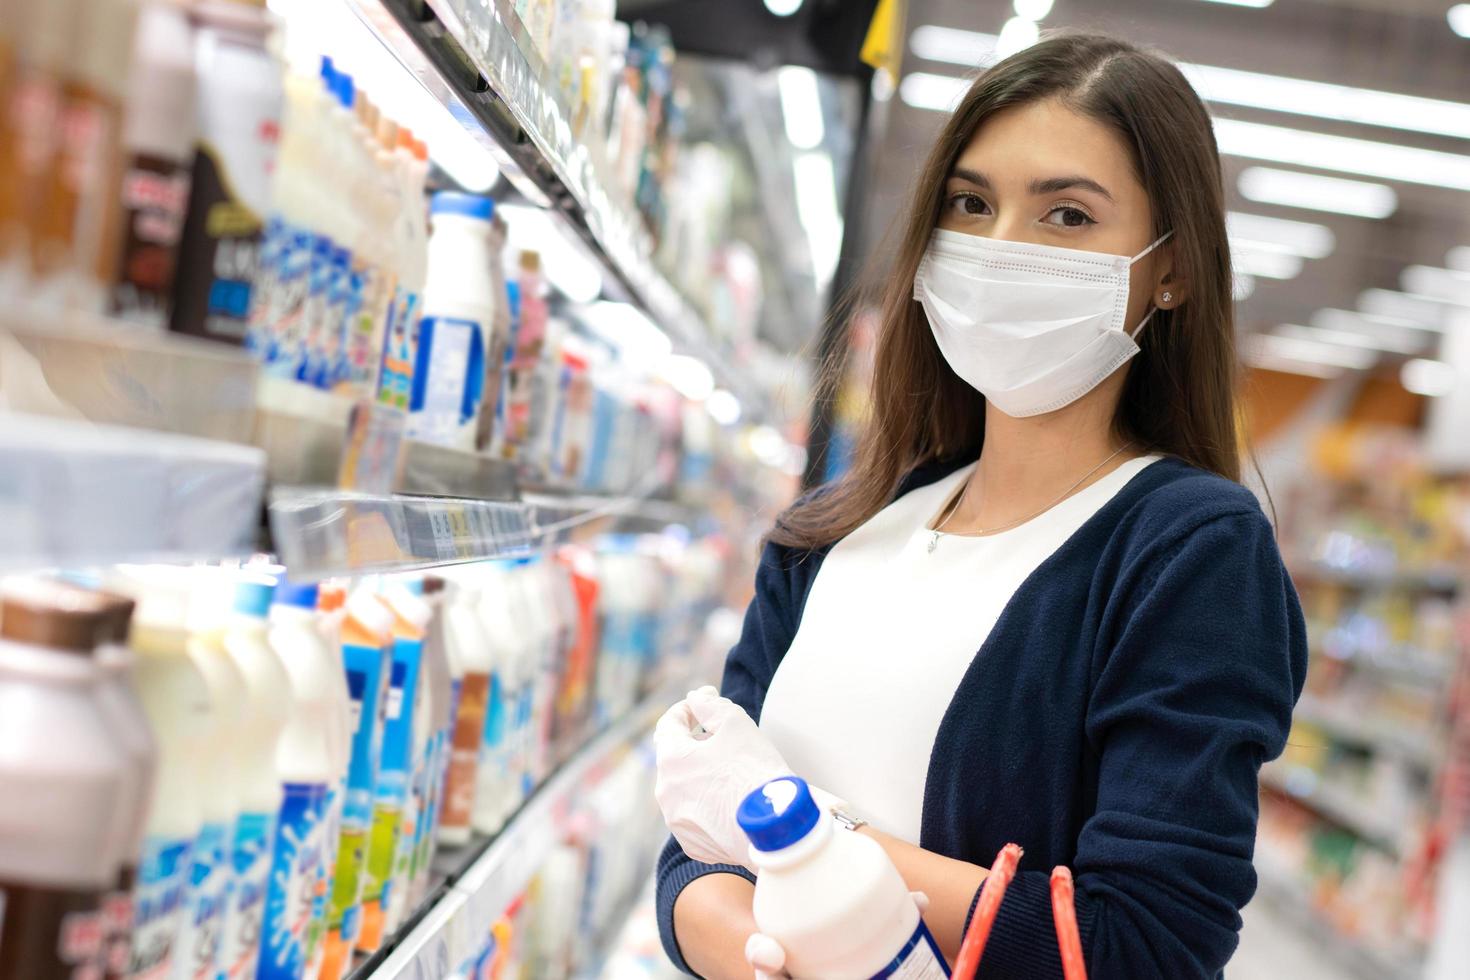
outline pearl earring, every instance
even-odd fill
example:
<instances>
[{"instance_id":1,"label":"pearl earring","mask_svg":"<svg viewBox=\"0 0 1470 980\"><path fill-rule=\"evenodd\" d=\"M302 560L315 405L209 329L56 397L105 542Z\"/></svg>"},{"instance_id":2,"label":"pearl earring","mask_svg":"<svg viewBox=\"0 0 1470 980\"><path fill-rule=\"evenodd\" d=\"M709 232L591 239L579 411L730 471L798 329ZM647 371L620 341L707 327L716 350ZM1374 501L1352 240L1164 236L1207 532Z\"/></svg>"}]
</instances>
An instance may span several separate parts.
<instances>
[{"instance_id":1,"label":"pearl earring","mask_svg":"<svg viewBox=\"0 0 1470 980\"><path fill-rule=\"evenodd\" d=\"M1162 294L1161 302L1166 304L1172 301L1172 294L1167 291Z\"/></svg>"}]
</instances>

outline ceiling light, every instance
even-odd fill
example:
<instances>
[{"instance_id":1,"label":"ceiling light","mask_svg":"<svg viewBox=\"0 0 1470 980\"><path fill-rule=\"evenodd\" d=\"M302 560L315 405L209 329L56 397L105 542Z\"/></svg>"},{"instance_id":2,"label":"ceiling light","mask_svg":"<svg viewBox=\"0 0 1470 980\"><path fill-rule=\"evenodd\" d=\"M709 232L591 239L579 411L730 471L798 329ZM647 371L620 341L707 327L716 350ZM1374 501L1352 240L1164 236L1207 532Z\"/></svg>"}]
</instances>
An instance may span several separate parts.
<instances>
[{"instance_id":1,"label":"ceiling light","mask_svg":"<svg viewBox=\"0 0 1470 980\"><path fill-rule=\"evenodd\" d=\"M824 137L823 115L816 73L809 68L789 64L780 68L777 73L778 86L786 136L794 147L805 150L814 149L822 144Z\"/></svg>"},{"instance_id":2,"label":"ceiling light","mask_svg":"<svg viewBox=\"0 0 1470 980\"><path fill-rule=\"evenodd\" d=\"M737 397L729 391L724 389L716 389L706 401L705 407L712 419L717 423L723 426L731 426L739 422L742 412L742 407Z\"/></svg>"},{"instance_id":3,"label":"ceiling light","mask_svg":"<svg viewBox=\"0 0 1470 980\"><path fill-rule=\"evenodd\" d=\"M1461 3L1451 7L1447 12L1447 20L1453 32L1462 37L1470 38L1470 4Z\"/></svg>"},{"instance_id":4,"label":"ceiling light","mask_svg":"<svg viewBox=\"0 0 1470 980\"><path fill-rule=\"evenodd\" d=\"M1331 254L1335 246L1335 237L1330 229L1323 225L1241 212L1228 212L1227 217L1227 232L1233 248L1240 247L1250 251L1276 251L1313 259L1324 258Z\"/></svg>"},{"instance_id":5,"label":"ceiling light","mask_svg":"<svg viewBox=\"0 0 1470 980\"><path fill-rule=\"evenodd\" d=\"M1406 268L1401 275L1401 284L1407 292L1421 295L1445 303L1470 306L1470 273L1415 264Z\"/></svg>"},{"instance_id":6,"label":"ceiling light","mask_svg":"<svg viewBox=\"0 0 1470 980\"><path fill-rule=\"evenodd\" d=\"M1456 371L1451 365L1437 360L1421 359L1414 359L1405 362L1400 371L1400 382L1407 391L1427 397L1438 397L1450 394L1455 390L1457 379Z\"/></svg>"},{"instance_id":7,"label":"ceiling light","mask_svg":"<svg viewBox=\"0 0 1470 980\"><path fill-rule=\"evenodd\" d=\"M1263 334L1247 339L1247 349L1254 349L1271 357L1318 364L1350 370L1366 370L1377 362L1378 356L1375 352L1353 347L1345 347L1335 344L1271 334Z\"/></svg>"},{"instance_id":8,"label":"ceiling light","mask_svg":"<svg viewBox=\"0 0 1470 980\"><path fill-rule=\"evenodd\" d=\"M1207 2L1258 9L1263 9L1270 6L1275 0L1207 0Z\"/></svg>"},{"instance_id":9,"label":"ceiling light","mask_svg":"<svg viewBox=\"0 0 1470 980\"><path fill-rule=\"evenodd\" d=\"M1457 271L1470 272L1470 246L1457 246L1449 250L1446 256L1446 267Z\"/></svg>"},{"instance_id":10,"label":"ceiling light","mask_svg":"<svg viewBox=\"0 0 1470 980\"><path fill-rule=\"evenodd\" d=\"M1013 8L1016 16L1035 22L1039 22L1051 12L1055 0L1013 0Z\"/></svg>"},{"instance_id":11,"label":"ceiling light","mask_svg":"<svg viewBox=\"0 0 1470 980\"><path fill-rule=\"evenodd\" d=\"M1360 293L1357 302L1358 309L1368 315L1390 318L1413 323L1422 329L1443 332L1444 326L1445 305L1431 297L1378 288L1371 288Z\"/></svg>"},{"instance_id":12,"label":"ceiling light","mask_svg":"<svg viewBox=\"0 0 1470 980\"><path fill-rule=\"evenodd\" d=\"M844 226L837 198L835 173L831 157L825 152L816 151L798 154L793 162L793 171L799 220L807 234L812 259L813 275L819 291L824 291L833 277L840 252Z\"/></svg>"},{"instance_id":13,"label":"ceiling light","mask_svg":"<svg viewBox=\"0 0 1470 980\"><path fill-rule=\"evenodd\" d=\"M764 0L766 8L773 14L779 17L787 17L793 15L801 8L803 0Z\"/></svg>"},{"instance_id":14,"label":"ceiling light","mask_svg":"<svg viewBox=\"0 0 1470 980\"><path fill-rule=\"evenodd\" d=\"M1326 308L1316 311L1309 321L1314 328L1343 333L1353 333L1367 337L1381 349L1404 354L1416 354L1422 352L1429 340L1423 327L1417 323L1399 318L1377 316L1346 310Z\"/></svg>"},{"instance_id":15,"label":"ceiling light","mask_svg":"<svg viewBox=\"0 0 1470 980\"><path fill-rule=\"evenodd\" d=\"M1232 296L1235 302L1240 302L1250 298L1254 294L1256 287L1256 280L1254 276L1243 274L1235 270L1233 278Z\"/></svg>"},{"instance_id":16,"label":"ceiling light","mask_svg":"<svg viewBox=\"0 0 1470 980\"><path fill-rule=\"evenodd\" d=\"M1398 200L1395 191L1386 185L1251 165L1241 172L1237 187L1244 198L1255 202L1377 219L1389 217L1397 208Z\"/></svg>"},{"instance_id":17,"label":"ceiling light","mask_svg":"<svg viewBox=\"0 0 1470 980\"><path fill-rule=\"evenodd\" d=\"M1409 343L1354 330L1335 329L1317 325L1281 324L1273 332L1278 335L1335 344L1342 346L1398 354L1413 354L1422 352L1424 345L1422 340Z\"/></svg>"},{"instance_id":18,"label":"ceiling light","mask_svg":"<svg viewBox=\"0 0 1470 980\"><path fill-rule=\"evenodd\" d=\"M1177 65L1204 101L1314 117L1337 121L1460 138L1470 138L1470 104L1207 65L1181 63Z\"/></svg>"},{"instance_id":19,"label":"ceiling light","mask_svg":"<svg viewBox=\"0 0 1470 980\"><path fill-rule=\"evenodd\" d=\"M603 280L601 269L597 262L588 256L564 226L547 210L526 205L506 204L497 207L497 212L506 220L507 242L513 252L532 250L542 254L542 267L547 281L574 303L590 303L602 294Z\"/></svg>"},{"instance_id":20,"label":"ceiling light","mask_svg":"<svg viewBox=\"0 0 1470 980\"><path fill-rule=\"evenodd\" d=\"M1253 349L1248 343L1242 351L1242 361L1252 368L1329 380L1341 377L1344 372L1342 368L1274 356L1264 351Z\"/></svg>"},{"instance_id":21,"label":"ceiling light","mask_svg":"<svg viewBox=\"0 0 1470 980\"><path fill-rule=\"evenodd\" d=\"M715 391L713 375L709 367L701 359L684 355L673 355L665 359L660 369L661 376L683 396L692 401L706 401Z\"/></svg>"},{"instance_id":22,"label":"ceiling light","mask_svg":"<svg viewBox=\"0 0 1470 980\"><path fill-rule=\"evenodd\" d=\"M643 312L627 303L602 301L578 309L577 315L592 332L617 349L627 362L643 367L650 367L661 363L668 358L672 349L672 342Z\"/></svg>"},{"instance_id":23,"label":"ceiling light","mask_svg":"<svg viewBox=\"0 0 1470 980\"><path fill-rule=\"evenodd\" d=\"M1213 124L1221 153L1302 166L1461 190L1470 190L1470 156L1236 120L1216 118Z\"/></svg>"},{"instance_id":24,"label":"ceiling light","mask_svg":"<svg viewBox=\"0 0 1470 980\"><path fill-rule=\"evenodd\" d=\"M1000 60L1036 44L1039 37L1039 28L1035 21L1020 16L1011 18L1005 22L998 36L995 47L995 57Z\"/></svg>"},{"instance_id":25,"label":"ceiling light","mask_svg":"<svg viewBox=\"0 0 1470 980\"><path fill-rule=\"evenodd\" d=\"M899 94L904 103L916 108L951 113L970 86L969 80L961 78L917 71L906 76L900 81Z\"/></svg>"},{"instance_id":26,"label":"ceiling light","mask_svg":"<svg viewBox=\"0 0 1470 980\"><path fill-rule=\"evenodd\" d=\"M997 39L995 35L969 31L935 25L921 25L912 32L909 42L911 52L920 59L943 62L972 67L982 67L994 60L994 50Z\"/></svg>"},{"instance_id":27,"label":"ceiling light","mask_svg":"<svg viewBox=\"0 0 1470 980\"><path fill-rule=\"evenodd\" d=\"M1232 265L1237 272L1251 276L1285 280L1297 277L1303 269L1303 260L1298 256L1282 252L1264 252L1244 250L1236 250L1232 245Z\"/></svg>"}]
</instances>

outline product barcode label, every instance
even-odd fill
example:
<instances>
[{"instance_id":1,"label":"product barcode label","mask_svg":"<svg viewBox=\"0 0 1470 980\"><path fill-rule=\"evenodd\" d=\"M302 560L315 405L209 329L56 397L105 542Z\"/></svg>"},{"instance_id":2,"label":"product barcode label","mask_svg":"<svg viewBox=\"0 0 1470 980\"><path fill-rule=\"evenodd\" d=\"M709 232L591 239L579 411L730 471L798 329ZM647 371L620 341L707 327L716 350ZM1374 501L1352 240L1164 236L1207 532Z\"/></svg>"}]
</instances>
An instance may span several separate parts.
<instances>
[{"instance_id":1,"label":"product barcode label","mask_svg":"<svg viewBox=\"0 0 1470 980\"><path fill-rule=\"evenodd\" d=\"M944 959L922 919L909 939L888 967L873 976L872 980L948 980L950 973Z\"/></svg>"}]
</instances>

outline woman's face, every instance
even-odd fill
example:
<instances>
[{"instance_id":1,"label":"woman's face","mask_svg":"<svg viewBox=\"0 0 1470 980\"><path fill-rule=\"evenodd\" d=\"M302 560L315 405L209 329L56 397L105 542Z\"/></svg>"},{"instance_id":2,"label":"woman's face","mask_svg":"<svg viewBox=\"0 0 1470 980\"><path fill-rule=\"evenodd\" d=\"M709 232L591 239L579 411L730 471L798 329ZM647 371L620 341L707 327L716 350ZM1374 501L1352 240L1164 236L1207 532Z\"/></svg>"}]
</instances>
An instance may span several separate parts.
<instances>
[{"instance_id":1,"label":"woman's face","mask_svg":"<svg viewBox=\"0 0 1470 980\"><path fill-rule=\"evenodd\" d=\"M1150 201L1134 172L1128 151L1112 129L1051 99L1003 110L987 118L962 152L946 181L939 228L1001 240L1049 245L1132 257L1147 247L1154 238ZM1170 303L1160 303L1161 280L1168 271L1168 250L1164 246L1132 265L1127 326L1133 329L1153 305L1176 306L1182 290L1172 286Z\"/></svg>"}]
</instances>

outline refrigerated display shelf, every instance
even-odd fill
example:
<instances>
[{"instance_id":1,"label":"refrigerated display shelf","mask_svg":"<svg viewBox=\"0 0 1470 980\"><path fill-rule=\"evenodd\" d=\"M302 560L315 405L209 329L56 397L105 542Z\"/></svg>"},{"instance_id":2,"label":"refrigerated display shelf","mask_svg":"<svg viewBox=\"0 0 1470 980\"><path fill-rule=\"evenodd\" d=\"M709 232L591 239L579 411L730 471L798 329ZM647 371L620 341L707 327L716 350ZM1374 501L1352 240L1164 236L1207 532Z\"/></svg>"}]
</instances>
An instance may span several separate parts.
<instances>
[{"instance_id":1,"label":"refrigerated display shelf","mask_svg":"<svg viewBox=\"0 0 1470 980\"><path fill-rule=\"evenodd\" d=\"M1256 865L1258 884L1256 896L1307 940L1308 945L1355 980L1413 980L1419 976L1418 968L1369 948L1335 928L1317 909L1306 883L1290 872L1280 869L1258 854Z\"/></svg>"},{"instance_id":2,"label":"refrigerated display shelf","mask_svg":"<svg viewBox=\"0 0 1470 980\"><path fill-rule=\"evenodd\" d=\"M447 873L435 899L422 905L399 932L388 939L383 948L354 971L350 980L442 980L473 951L473 942L484 936L516 895L524 889L557 839L556 816L593 772L610 762L649 731L661 712L691 686L688 682L665 686L639 703L632 711L589 741L535 790L499 833L442 857Z\"/></svg>"},{"instance_id":3,"label":"refrigerated display shelf","mask_svg":"<svg viewBox=\"0 0 1470 980\"><path fill-rule=\"evenodd\" d=\"M1320 775L1310 770L1283 766L1278 763L1266 766L1260 772L1261 785L1283 795L1305 807L1324 819L1396 859L1403 857L1403 827L1389 823L1373 812L1372 801L1323 780Z\"/></svg>"},{"instance_id":4,"label":"refrigerated display shelf","mask_svg":"<svg viewBox=\"0 0 1470 980\"><path fill-rule=\"evenodd\" d=\"M1430 736L1407 733L1398 725L1388 720L1375 718L1306 693L1302 696L1294 712L1294 720L1319 727L1334 739L1377 750L1403 759L1423 770L1432 771L1437 767L1440 754Z\"/></svg>"},{"instance_id":5,"label":"refrigerated display shelf","mask_svg":"<svg viewBox=\"0 0 1470 980\"><path fill-rule=\"evenodd\" d=\"M354 10L391 53L437 98L476 140L491 149L507 178L528 198L554 207L638 306L684 351L703 359L757 421L769 414L764 393L731 365L730 353L702 316L659 271L653 262L654 240L636 210L610 193L605 157L587 141L578 138L563 98L508 0L478 0L473 4L452 4L445 0L351 0Z\"/></svg>"}]
</instances>

